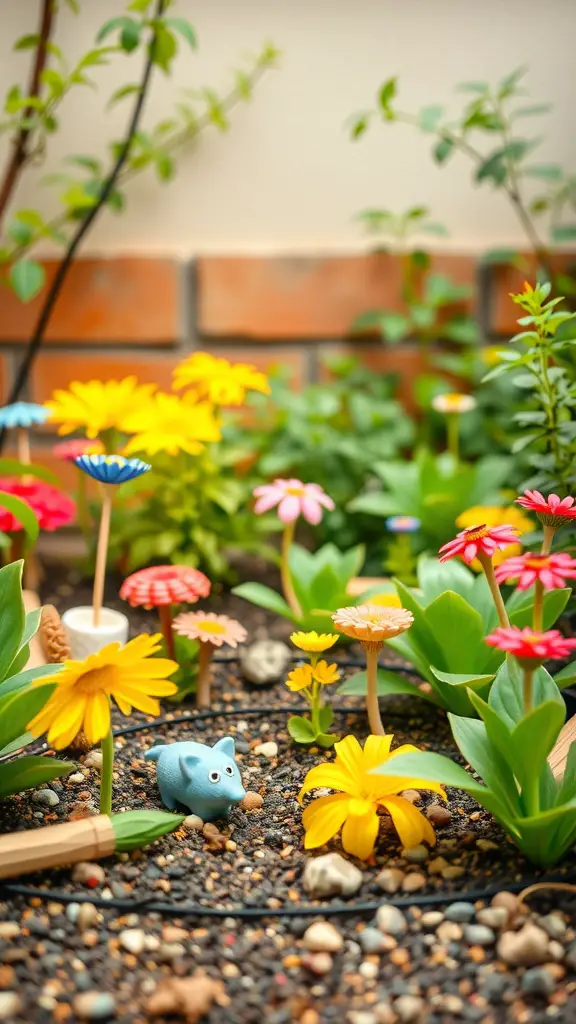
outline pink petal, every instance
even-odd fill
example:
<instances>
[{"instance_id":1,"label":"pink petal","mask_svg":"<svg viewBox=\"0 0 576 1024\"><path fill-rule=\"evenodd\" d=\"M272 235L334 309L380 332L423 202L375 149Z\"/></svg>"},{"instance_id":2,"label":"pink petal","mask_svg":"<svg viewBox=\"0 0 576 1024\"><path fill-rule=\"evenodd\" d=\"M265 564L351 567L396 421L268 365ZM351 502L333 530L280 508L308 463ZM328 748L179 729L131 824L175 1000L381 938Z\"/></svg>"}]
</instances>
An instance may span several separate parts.
<instances>
[{"instance_id":1,"label":"pink petal","mask_svg":"<svg viewBox=\"0 0 576 1024\"><path fill-rule=\"evenodd\" d=\"M282 494L275 491L268 491L266 494L259 497L254 506L254 512L257 514L262 514L268 511L282 501Z\"/></svg>"},{"instance_id":2,"label":"pink petal","mask_svg":"<svg viewBox=\"0 0 576 1024\"><path fill-rule=\"evenodd\" d=\"M293 522L297 519L300 513L300 502L299 498L293 495L288 495L283 498L278 507L278 513L280 520L286 524Z\"/></svg>"},{"instance_id":3,"label":"pink petal","mask_svg":"<svg viewBox=\"0 0 576 1024\"><path fill-rule=\"evenodd\" d=\"M300 500L301 510L304 517L310 524L316 525L322 520L322 510L318 500L308 495L305 494Z\"/></svg>"}]
</instances>

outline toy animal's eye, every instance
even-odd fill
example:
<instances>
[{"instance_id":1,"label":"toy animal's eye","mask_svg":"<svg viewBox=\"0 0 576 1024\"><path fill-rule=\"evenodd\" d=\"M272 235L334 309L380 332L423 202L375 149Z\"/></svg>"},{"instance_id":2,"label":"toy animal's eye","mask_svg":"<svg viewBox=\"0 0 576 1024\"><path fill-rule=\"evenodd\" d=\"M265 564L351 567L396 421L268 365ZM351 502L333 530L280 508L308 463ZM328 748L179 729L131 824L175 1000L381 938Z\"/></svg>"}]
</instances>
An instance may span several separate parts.
<instances>
[{"instance_id":1,"label":"toy animal's eye","mask_svg":"<svg viewBox=\"0 0 576 1024\"><path fill-rule=\"evenodd\" d=\"M227 765L224 769L225 773L229 776L233 776L234 774L234 769L231 765Z\"/></svg>"},{"instance_id":2,"label":"toy animal's eye","mask_svg":"<svg viewBox=\"0 0 576 1024\"><path fill-rule=\"evenodd\" d=\"M214 770L210 772L208 777L210 782L216 784L220 781L221 777L219 772Z\"/></svg>"}]
</instances>

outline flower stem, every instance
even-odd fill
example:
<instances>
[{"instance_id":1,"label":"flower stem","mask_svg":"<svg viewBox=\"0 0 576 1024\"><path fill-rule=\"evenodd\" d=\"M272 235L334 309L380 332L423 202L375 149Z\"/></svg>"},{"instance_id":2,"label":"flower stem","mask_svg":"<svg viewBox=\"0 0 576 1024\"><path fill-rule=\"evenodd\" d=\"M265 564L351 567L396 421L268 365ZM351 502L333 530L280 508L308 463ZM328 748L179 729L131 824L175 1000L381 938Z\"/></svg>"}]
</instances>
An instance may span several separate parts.
<instances>
[{"instance_id":1,"label":"flower stem","mask_svg":"<svg viewBox=\"0 0 576 1024\"><path fill-rule=\"evenodd\" d=\"M168 657L175 660L175 649L174 636L172 626L172 610L171 605L160 605L158 610L161 628L164 639Z\"/></svg>"},{"instance_id":2,"label":"flower stem","mask_svg":"<svg viewBox=\"0 0 576 1024\"><path fill-rule=\"evenodd\" d=\"M295 616L300 620L302 616L302 612L293 587L290 573L289 560L290 548L293 541L295 528L295 522L286 523L282 538L281 553L281 578L282 588L285 599Z\"/></svg>"},{"instance_id":3,"label":"flower stem","mask_svg":"<svg viewBox=\"0 0 576 1024\"><path fill-rule=\"evenodd\" d=\"M385 732L380 713L377 689L378 656L381 648L380 644L366 643L364 647L366 655L367 677L367 694L366 705L369 724L371 734L379 736L384 736Z\"/></svg>"},{"instance_id":4,"label":"flower stem","mask_svg":"<svg viewBox=\"0 0 576 1024\"><path fill-rule=\"evenodd\" d=\"M93 595L93 624L95 628L99 628L104 592L104 587L110 528L112 497L110 487L103 486L102 506L97 548Z\"/></svg>"},{"instance_id":5,"label":"flower stem","mask_svg":"<svg viewBox=\"0 0 576 1024\"><path fill-rule=\"evenodd\" d=\"M311 722L317 736L320 731L318 723L318 716L320 708L320 685L315 681L313 684L311 696Z\"/></svg>"},{"instance_id":6,"label":"flower stem","mask_svg":"<svg viewBox=\"0 0 576 1024\"><path fill-rule=\"evenodd\" d=\"M458 413L449 413L447 416L447 441L448 449L457 463L459 460L459 425L460 417Z\"/></svg>"},{"instance_id":7,"label":"flower stem","mask_svg":"<svg viewBox=\"0 0 576 1024\"><path fill-rule=\"evenodd\" d=\"M25 465L30 465L31 461L30 444L28 430L24 427L19 427L17 431L17 448L18 460Z\"/></svg>"},{"instance_id":8,"label":"flower stem","mask_svg":"<svg viewBox=\"0 0 576 1024\"><path fill-rule=\"evenodd\" d=\"M535 589L533 611L533 628L534 632L542 632L543 628L543 604L544 588L542 583L540 580L536 580L535 585Z\"/></svg>"},{"instance_id":9,"label":"flower stem","mask_svg":"<svg viewBox=\"0 0 576 1024\"><path fill-rule=\"evenodd\" d=\"M501 592L495 577L494 569L491 557L482 552L478 552L478 557L487 580L496 609L499 621L501 627L509 628L510 624L502 596Z\"/></svg>"},{"instance_id":10,"label":"flower stem","mask_svg":"<svg viewBox=\"0 0 576 1024\"><path fill-rule=\"evenodd\" d=\"M550 554L552 546L554 536L556 531L555 527L548 525L543 525L543 532L544 534L542 547L541 552L543 554Z\"/></svg>"},{"instance_id":11,"label":"flower stem","mask_svg":"<svg viewBox=\"0 0 576 1024\"><path fill-rule=\"evenodd\" d=\"M111 727L109 731L101 742L102 760L100 790L100 813L110 815L112 810L112 793L114 750L114 745Z\"/></svg>"},{"instance_id":12,"label":"flower stem","mask_svg":"<svg viewBox=\"0 0 576 1024\"><path fill-rule=\"evenodd\" d=\"M210 707L211 670L211 660L214 647L210 642L205 641L200 643L198 676L197 680L196 703L196 707Z\"/></svg>"}]
</instances>

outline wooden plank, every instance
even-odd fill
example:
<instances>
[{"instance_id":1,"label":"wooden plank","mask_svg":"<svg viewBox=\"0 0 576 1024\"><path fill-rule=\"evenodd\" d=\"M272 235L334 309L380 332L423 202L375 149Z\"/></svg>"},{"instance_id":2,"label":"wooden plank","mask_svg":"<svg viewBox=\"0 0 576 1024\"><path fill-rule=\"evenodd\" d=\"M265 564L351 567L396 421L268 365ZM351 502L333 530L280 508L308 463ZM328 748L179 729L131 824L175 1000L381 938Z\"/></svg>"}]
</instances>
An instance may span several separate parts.
<instances>
[{"instance_id":1,"label":"wooden plank","mask_svg":"<svg viewBox=\"0 0 576 1024\"><path fill-rule=\"evenodd\" d=\"M576 741L576 715L565 724L551 753L548 758L548 762L552 770L555 779L558 780L562 778L565 770L567 758L570 746L572 742Z\"/></svg>"}]
</instances>

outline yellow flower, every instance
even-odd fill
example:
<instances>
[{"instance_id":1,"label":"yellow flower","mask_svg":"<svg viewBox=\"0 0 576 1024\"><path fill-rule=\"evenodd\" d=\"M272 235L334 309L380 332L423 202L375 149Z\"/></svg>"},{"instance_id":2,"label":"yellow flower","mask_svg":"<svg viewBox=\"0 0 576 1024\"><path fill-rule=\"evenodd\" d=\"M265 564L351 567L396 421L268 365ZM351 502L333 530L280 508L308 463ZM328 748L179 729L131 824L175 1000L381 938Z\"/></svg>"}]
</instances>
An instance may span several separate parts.
<instances>
[{"instance_id":1,"label":"yellow flower","mask_svg":"<svg viewBox=\"0 0 576 1024\"><path fill-rule=\"evenodd\" d=\"M325 633L319 634L315 631L304 632L300 631L291 634L290 639L293 644L303 651L317 653L323 652L332 647L339 639L338 634L329 634Z\"/></svg>"},{"instance_id":2,"label":"yellow flower","mask_svg":"<svg viewBox=\"0 0 576 1024\"><path fill-rule=\"evenodd\" d=\"M311 665L303 665L295 668L290 672L285 683L292 692L298 692L311 686L313 682L313 671Z\"/></svg>"},{"instance_id":3,"label":"yellow flower","mask_svg":"<svg viewBox=\"0 0 576 1024\"><path fill-rule=\"evenodd\" d=\"M58 434L65 435L77 429L83 429L89 439L95 438L104 431L115 428L119 428L126 415L148 404L156 386L152 384L139 385L136 377L130 376L120 381L112 380L104 382L95 380L87 382L74 381L69 384L68 390L55 390L51 400L44 404L49 412L49 422L59 424Z\"/></svg>"},{"instance_id":4,"label":"yellow flower","mask_svg":"<svg viewBox=\"0 0 576 1024\"><path fill-rule=\"evenodd\" d=\"M122 422L122 429L135 435L129 441L124 450L126 456L139 451L151 456L161 451L174 455L181 451L194 455L203 450L205 442L219 441L222 435L210 402L200 402L193 406L174 395L157 393L148 406L126 416Z\"/></svg>"},{"instance_id":5,"label":"yellow flower","mask_svg":"<svg viewBox=\"0 0 576 1024\"><path fill-rule=\"evenodd\" d=\"M497 366L501 361L502 346L493 345L491 346L483 346L480 350L480 355L483 363L489 367Z\"/></svg>"},{"instance_id":6,"label":"yellow flower","mask_svg":"<svg viewBox=\"0 0 576 1024\"><path fill-rule=\"evenodd\" d=\"M406 789L426 789L436 791L446 800L444 790L437 784L414 778L385 776L370 774L371 770L400 754L415 751L412 745L403 745L390 752L393 736L368 736L363 749L357 739L350 735L335 744L336 760L319 764L308 772L298 798L301 803L305 794L316 788L328 788L339 791L335 794L317 798L304 810L302 820L306 832L305 847L311 849L322 846L342 829L342 844L345 852L364 860L372 855L379 828L379 808L389 812L404 849L420 844L424 840L433 846L437 840L429 820L410 802L397 794Z\"/></svg>"},{"instance_id":7,"label":"yellow flower","mask_svg":"<svg viewBox=\"0 0 576 1024\"><path fill-rule=\"evenodd\" d=\"M178 668L176 661L153 657L161 648L161 634L150 635L141 634L122 647L117 643L112 643L82 661L66 660L62 671L55 675L38 678L33 685L37 686L48 682L56 684L56 688L42 710L27 727L37 738L47 732L47 742L57 749L65 749L82 730L91 745L98 744L110 731L110 697L114 698L121 712L126 715L131 714L132 707L156 717L160 712L158 697L170 696L177 692L177 686L166 679Z\"/></svg>"},{"instance_id":8,"label":"yellow flower","mask_svg":"<svg viewBox=\"0 0 576 1024\"><path fill-rule=\"evenodd\" d=\"M322 659L312 668L314 680L321 685L328 685L339 681L340 675L337 664L334 663L330 665L323 659Z\"/></svg>"},{"instance_id":9,"label":"yellow flower","mask_svg":"<svg viewBox=\"0 0 576 1024\"><path fill-rule=\"evenodd\" d=\"M535 524L515 506L504 507L496 506L473 506L461 514L456 520L456 525L464 529L483 524L489 527L508 525L515 527L520 535L532 532L535 528ZM515 543L495 552L492 557L493 565L499 565L506 559L521 553L523 546L519 543ZM471 568L477 572L482 572L482 567L477 558L470 563Z\"/></svg>"},{"instance_id":10,"label":"yellow flower","mask_svg":"<svg viewBox=\"0 0 576 1024\"><path fill-rule=\"evenodd\" d=\"M396 593L383 593L378 595L369 597L370 603L379 607L386 607L401 608L402 604L400 599Z\"/></svg>"},{"instance_id":11,"label":"yellow flower","mask_svg":"<svg viewBox=\"0 0 576 1024\"><path fill-rule=\"evenodd\" d=\"M271 393L267 376L252 365L241 363L234 364L223 358L214 356L204 352L196 352L178 365L174 371L173 387L176 391L186 387L192 388L185 396L191 395L193 400L207 398L216 405L230 405L237 406L243 403L247 391L252 390L267 394Z\"/></svg>"},{"instance_id":12,"label":"yellow flower","mask_svg":"<svg viewBox=\"0 0 576 1024\"><path fill-rule=\"evenodd\" d=\"M432 400L432 406L434 410L445 414L456 413L463 413L474 410L477 404L476 399L471 395L460 393L446 393L435 396Z\"/></svg>"}]
</instances>

